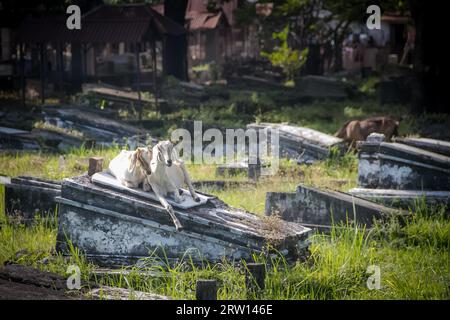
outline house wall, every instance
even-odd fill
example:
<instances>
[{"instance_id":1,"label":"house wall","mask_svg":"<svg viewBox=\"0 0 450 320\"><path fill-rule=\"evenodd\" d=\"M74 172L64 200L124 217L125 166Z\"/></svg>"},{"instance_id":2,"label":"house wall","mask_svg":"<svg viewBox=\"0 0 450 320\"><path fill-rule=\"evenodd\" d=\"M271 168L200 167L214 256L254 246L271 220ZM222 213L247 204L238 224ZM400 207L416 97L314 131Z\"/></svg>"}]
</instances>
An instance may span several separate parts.
<instances>
[{"instance_id":1,"label":"house wall","mask_svg":"<svg viewBox=\"0 0 450 320\"><path fill-rule=\"evenodd\" d=\"M223 13L222 19L224 19L215 29L203 30L192 30L189 39L189 65L193 66L213 61L221 63L225 57L242 58L253 58L259 56L259 42L257 36L258 26L255 24L243 27L237 27L235 24L233 11L239 6L238 0L229 0L231 1L219 2L217 7L221 9ZM186 13L187 20L191 19L199 13L207 13L206 2L199 0L189 0Z\"/></svg>"}]
</instances>

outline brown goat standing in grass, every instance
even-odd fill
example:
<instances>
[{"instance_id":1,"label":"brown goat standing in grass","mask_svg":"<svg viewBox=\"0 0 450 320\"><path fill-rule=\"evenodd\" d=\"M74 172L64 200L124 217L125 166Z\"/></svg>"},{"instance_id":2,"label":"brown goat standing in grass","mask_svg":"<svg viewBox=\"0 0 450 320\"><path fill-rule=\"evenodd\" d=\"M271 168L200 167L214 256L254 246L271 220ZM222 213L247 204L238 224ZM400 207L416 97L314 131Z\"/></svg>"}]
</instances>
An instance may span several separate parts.
<instances>
[{"instance_id":1,"label":"brown goat standing in grass","mask_svg":"<svg viewBox=\"0 0 450 320\"><path fill-rule=\"evenodd\" d=\"M352 120L347 122L343 126L339 131L335 133L335 136L340 138L347 142L352 143L356 141L365 141L368 136L372 133L381 133L385 135L387 141L391 141L392 137L398 135L398 131L399 125L400 120L395 119L387 117L375 117L362 120Z\"/></svg>"}]
</instances>

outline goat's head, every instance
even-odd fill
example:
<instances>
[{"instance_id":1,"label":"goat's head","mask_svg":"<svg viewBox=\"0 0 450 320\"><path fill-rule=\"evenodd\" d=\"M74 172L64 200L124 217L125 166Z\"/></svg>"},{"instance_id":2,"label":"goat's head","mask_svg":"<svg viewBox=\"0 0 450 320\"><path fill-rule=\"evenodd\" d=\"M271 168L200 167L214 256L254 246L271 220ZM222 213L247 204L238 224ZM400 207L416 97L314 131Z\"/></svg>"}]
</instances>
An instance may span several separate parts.
<instances>
[{"instance_id":1,"label":"goat's head","mask_svg":"<svg viewBox=\"0 0 450 320\"><path fill-rule=\"evenodd\" d=\"M165 165L169 167L172 165L173 157L174 146L173 145L170 141L162 141L153 147L153 156L156 157L156 161L160 163L164 163Z\"/></svg>"},{"instance_id":2,"label":"goat's head","mask_svg":"<svg viewBox=\"0 0 450 320\"><path fill-rule=\"evenodd\" d=\"M136 167L140 167L145 173L145 174L150 175L151 173L150 164L152 157L152 151L150 148L146 147L138 147L132 155L129 170L130 172L135 170Z\"/></svg>"}]
</instances>

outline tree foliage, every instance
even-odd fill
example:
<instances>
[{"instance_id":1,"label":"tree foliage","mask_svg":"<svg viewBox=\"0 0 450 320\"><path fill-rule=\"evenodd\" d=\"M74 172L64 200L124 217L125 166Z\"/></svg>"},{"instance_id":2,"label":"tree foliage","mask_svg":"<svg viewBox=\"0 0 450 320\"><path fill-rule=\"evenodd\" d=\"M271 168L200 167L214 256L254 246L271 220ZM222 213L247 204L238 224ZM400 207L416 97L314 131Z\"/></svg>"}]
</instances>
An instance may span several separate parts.
<instances>
[{"instance_id":1,"label":"tree foliage","mask_svg":"<svg viewBox=\"0 0 450 320\"><path fill-rule=\"evenodd\" d=\"M261 55L268 58L273 66L281 68L286 77L287 83L292 83L296 72L300 70L305 63L308 52L308 48L301 50L292 49L288 44L289 27L287 24L282 31L277 33L273 33L273 39L279 41L279 45L274 48L272 52L262 52Z\"/></svg>"}]
</instances>

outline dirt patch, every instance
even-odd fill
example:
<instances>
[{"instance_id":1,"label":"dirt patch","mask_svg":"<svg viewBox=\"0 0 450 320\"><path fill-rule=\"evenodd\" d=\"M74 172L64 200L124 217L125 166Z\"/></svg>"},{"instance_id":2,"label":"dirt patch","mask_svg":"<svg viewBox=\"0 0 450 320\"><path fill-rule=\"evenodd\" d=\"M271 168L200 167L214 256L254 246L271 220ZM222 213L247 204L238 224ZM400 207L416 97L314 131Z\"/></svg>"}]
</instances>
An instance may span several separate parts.
<instances>
[{"instance_id":1,"label":"dirt patch","mask_svg":"<svg viewBox=\"0 0 450 320\"><path fill-rule=\"evenodd\" d=\"M58 274L48 272L44 272L31 267L14 264L10 264L0 268L0 300L88 300L92 299L95 300L99 299L106 300L166 300L170 299L169 297L147 292L136 291L134 290L116 287L102 286L91 282L89 286L79 291L68 291L66 284L66 278Z\"/></svg>"},{"instance_id":2,"label":"dirt patch","mask_svg":"<svg viewBox=\"0 0 450 320\"><path fill-rule=\"evenodd\" d=\"M12 264L13 265L7 265L0 269L0 299L7 300L57 300L82 299L83 297L79 294L67 293L66 279L60 275L48 272L43 272L37 269L25 266Z\"/></svg>"}]
</instances>

